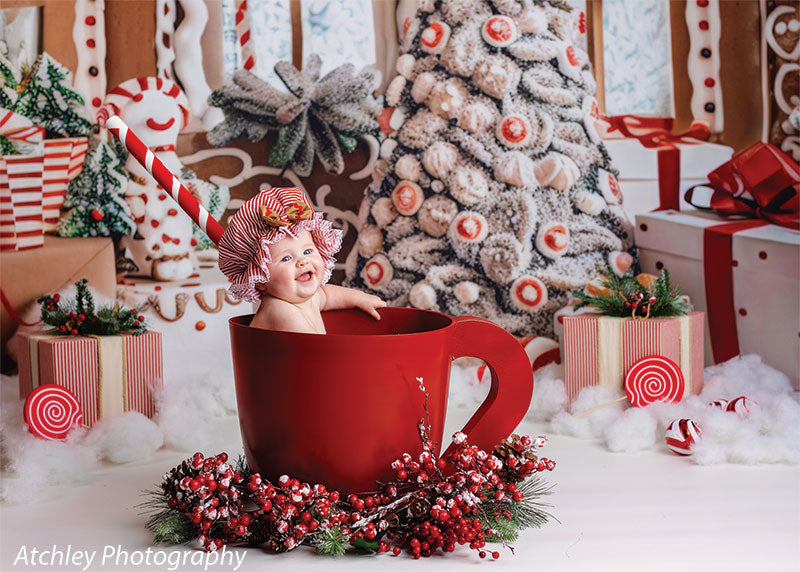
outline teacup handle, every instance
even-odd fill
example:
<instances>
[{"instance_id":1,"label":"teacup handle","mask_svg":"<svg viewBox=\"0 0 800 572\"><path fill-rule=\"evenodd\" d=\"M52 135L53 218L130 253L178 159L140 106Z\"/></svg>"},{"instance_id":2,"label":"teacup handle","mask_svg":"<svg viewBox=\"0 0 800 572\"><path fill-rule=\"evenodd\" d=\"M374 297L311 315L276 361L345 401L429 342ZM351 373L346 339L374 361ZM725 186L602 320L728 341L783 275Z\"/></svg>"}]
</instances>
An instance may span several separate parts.
<instances>
[{"instance_id":1,"label":"teacup handle","mask_svg":"<svg viewBox=\"0 0 800 572\"><path fill-rule=\"evenodd\" d=\"M470 444L488 452L513 431L524 417L529 407L533 391L533 372L526 353L521 344L509 333L489 320L471 316L454 317L454 332L451 353L452 359L465 356L477 357L485 361L491 374L491 386L488 396L461 431L466 434ZM451 443L445 455L456 445Z\"/></svg>"}]
</instances>

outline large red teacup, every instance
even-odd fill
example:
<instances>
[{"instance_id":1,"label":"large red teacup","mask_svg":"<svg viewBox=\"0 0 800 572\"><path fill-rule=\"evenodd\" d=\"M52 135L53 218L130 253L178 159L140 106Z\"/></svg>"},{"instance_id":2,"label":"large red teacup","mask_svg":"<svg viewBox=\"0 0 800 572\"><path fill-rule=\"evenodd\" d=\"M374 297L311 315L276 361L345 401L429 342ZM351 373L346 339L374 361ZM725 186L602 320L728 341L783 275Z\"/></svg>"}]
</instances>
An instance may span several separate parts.
<instances>
[{"instance_id":1,"label":"large red teacup","mask_svg":"<svg viewBox=\"0 0 800 572\"><path fill-rule=\"evenodd\" d=\"M462 356L475 356L487 362L492 380L488 396L463 429L470 443L487 451L511 433L526 413L533 393L533 376L526 353L513 336L488 320L472 317L450 317L439 313L407 308L383 308L380 322L357 310L330 311L323 314L327 335L304 334L249 328L251 316L241 316L229 320L240 425L246 457L252 469L272 480L283 474L311 483L320 483L344 493L374 490L374 480L392 477L391 462L404 452L416 455L422 450L417 425L424 416L424 396L416 378L421 377L429 394L428 409L432 440L442 443L452 359Z\"/></svg>"}]
</instances>

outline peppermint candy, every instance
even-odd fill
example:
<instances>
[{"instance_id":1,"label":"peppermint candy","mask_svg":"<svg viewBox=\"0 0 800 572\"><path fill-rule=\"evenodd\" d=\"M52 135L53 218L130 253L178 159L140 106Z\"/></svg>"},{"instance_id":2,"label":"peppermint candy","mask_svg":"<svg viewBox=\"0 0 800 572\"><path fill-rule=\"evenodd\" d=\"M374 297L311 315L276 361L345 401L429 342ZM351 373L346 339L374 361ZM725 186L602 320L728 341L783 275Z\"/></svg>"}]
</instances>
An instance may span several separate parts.
<instances>
[{"instance_id":1,"label":"peppermint candy","mask_svg":"<svg viewBox=\"0 0 800 572\"><path fill-rule=\"evenodd\" d=\"M369 287L376 290L382 289L390 283L393 277L393 267L386 256L382 254L375 254L365 265L362 271L362 278Z\"/></svg>"},{"instance_id":2,"label":"peppermint candy","mask_svg":"<svg viewBox=\"0 0 800 572\"><path fill-rule=\"evenodd\" d=\"M505 117L498 122L495 129L496 138L508 148L517 148L525 146L530 142L532 129L529 120L523 116L515 115L511 115Z\"/></svg>"},{"instance_id":3,"label":"peppermint candy","mask_svg":"<svg viewBox=\"0 0 800 572\"><path fill-rule=\"evenodd\" d=\"M424 200L424 194L420 186L412 181L406 180L401 180L392 192L391 197L393 203L396 209L400 214L408 216L414 215L420 208Z\"/></svg>"},{"instance_id":4,"label":"peppermint candy","mask_svg":"<svg viewBox=\"0 0 800 572\"><path fill-rule=\"evenodd\" d=\"M581 81L581 71L582 67L575 51L575 47L569 44L563 43L559 48L556 57L559 71L565 76L577 82Z\"/></svg>"},{"instance_id":5,"label":"peppermint candy","mask_svg":"<svg viewBox=\"0 0 800 572\"><path fill-rule=\"evenodd\" d=\"M678 402L683 396L685 387L683 374L678 366L671 360L663 356L653 355L642 358L633 364L626 374L625 379L625 388L627 396L634 407L640 407L659 402Z\"/></svg>"},{"instance_id":6,"label":"peppermint candy","mask_svg":"<svg viewBox=\"0 0 800 572\"><path fill-rule=\"evenodd\" d=\"M681 455L693 455L693 445L699 440L701 433L700 428L690 419L679 419L672 422L667 428L665 437L667 446L675 453Z\"/></svg>"},{"instance_id":7,"label":"peppermint candy","mask_svg":"<svg viewBox=\"0 0 800 572\"><path fill-rule=\"evenodd\" d=\"M633 264L633 258L629 253L621 251L611 251L608 256L608 263L612 270L617 276L622 277Z\"/></svg>"},{"instance_id":8,"label":"peppermint candy","mask_svg":"<svg viewBox=\"0 0 800 572\"><path fill-rule=\"evenodd\" d=\"M620 185L615 175L612 173L602 168L598 168L598 185L601 192L607 203L611 205L621 205L623 201L623 197Z\"/></svg>"},{"instance_id":9,"label":"peppermint candy","mask_svg":"<svg viewBox=\"0 0 800 572\"><path fill-rule=\"evenodd\" d=\"M443 22L437 21L430 24L422 33L420 39L420 46L423 51L433 54L439 54L445 49L451 33L451 29L449 25Z\"/></svg>"},{"instance_id":10,"label":"peppermint candy","mask_svg":"<svg viewBox=\"0 0 800 572\"><path fill-rule=\"evenodd\" d=\"M510 289L510 295L512 304L520 310L532 313L537 312L548 302L548 293L545 284L538 278L528 275L523 275L513 282Z\"/></svg>"},{"instance_id":11,"label":"peppermint candy","mask_svg":"<svg viewBox=\"0 0 800 572\"><path fill-rule=\"evenodd\" d=\"M457 243L462 243L473 244L482 242L486 237L488 233L488 223L485 217L479 213L468 211L462 211L453 219L448 232L450 239Z\"/></svg>"},{"instance_id":12,"label":"peppermint candy","mask_svg":"<svg viewBox=\"0 0 800 572\"><path fill-rule=\"evenodd\" d=\"M569 243L569 231L566 225L561 222L551 222L541 226L537 235L536 242L536 247L541 253L549 258L554 259L561 257L566 253Z\"/></svg>"},{"instance_id":13,"label":"peppermint candy","mask_svg":"<svg viewBox=\"0 0 800 572\"><path fill-rule=\"evenodd\" d=\"M508 46L518 39L519 35L519 31L514 21L509 17L498 15L490 17L482 26L481 34L484 41L491 46L500 48Z\"/></svg>"},{"instance_id":14,"label":"peppermint candy","mask_svg":"<svg viewBox=\"0 0 800 572\"><path fill-rule=\"evenodd\" d=\"M75 426L82 424L82 414L81 407L74 394L64 387L54 384L44 384L35 389L27 398L24 405L24 418L31 433L37 437L46 440L63 440Z\"/></svg>"}]
</instances>

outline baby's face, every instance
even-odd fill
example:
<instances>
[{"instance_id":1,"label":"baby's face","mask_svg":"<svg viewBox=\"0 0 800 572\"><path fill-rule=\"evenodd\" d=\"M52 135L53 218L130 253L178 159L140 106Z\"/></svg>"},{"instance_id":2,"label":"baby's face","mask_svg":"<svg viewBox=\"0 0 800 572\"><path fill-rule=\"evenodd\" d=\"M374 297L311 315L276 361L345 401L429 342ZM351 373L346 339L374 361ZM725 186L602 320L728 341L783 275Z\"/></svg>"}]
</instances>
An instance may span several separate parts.
<instances>
[{"instance_id":1,"label":"baby's face","mask_svg":"<svg viewBox=\"0 0 800 572\"><path fill-rule=\"evenodd\" d=\"M309 231L303 229L297 238L288 237L269 246L271 261L269 268L270 281L265 285L264 291L274 297L294 304L298 304L309 300L317 291L321 287L325 269L325 262L316 247Z\"/></svg>"}]
</instances>

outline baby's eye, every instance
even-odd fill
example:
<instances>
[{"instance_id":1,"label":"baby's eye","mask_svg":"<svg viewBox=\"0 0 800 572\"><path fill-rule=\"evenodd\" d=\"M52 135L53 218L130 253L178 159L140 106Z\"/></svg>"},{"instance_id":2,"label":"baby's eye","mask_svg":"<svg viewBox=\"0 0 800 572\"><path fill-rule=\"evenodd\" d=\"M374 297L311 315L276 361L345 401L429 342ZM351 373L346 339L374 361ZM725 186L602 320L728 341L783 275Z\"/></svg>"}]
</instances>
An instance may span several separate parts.
<instances>
[{"instance_id":1,"label":"baby's eye","mask_svg":"<svg viewBox=\"0 0 800 572\"><path fill-rule=\"evenodd\" d=\"M308 248L304 251L304 255L310 255L313 251L313 249L312 248Z\"/></svg>"},{"instance_id":2,"label":"baby's eye","mask_svg":"<svg viewBox=\"0 0 800 572\"><path fill-rule=\"evenodd\" d=\"M291 256L289 255L285 255L281 260L281 262L287 262L291 260Z\"/></svg>"}]
</instances>

